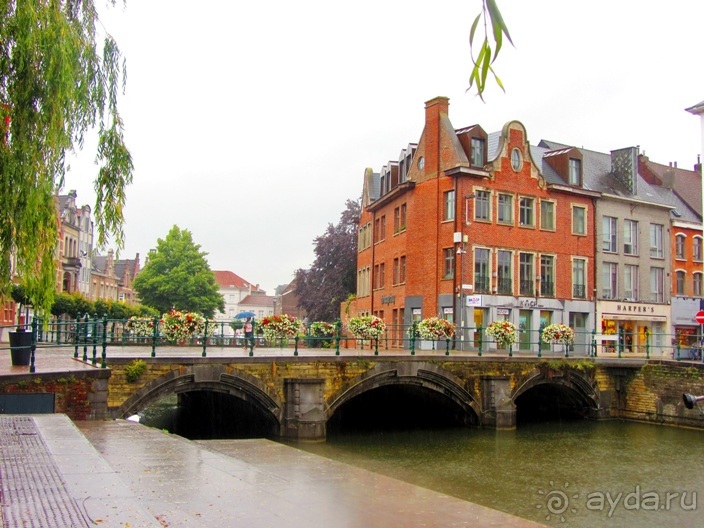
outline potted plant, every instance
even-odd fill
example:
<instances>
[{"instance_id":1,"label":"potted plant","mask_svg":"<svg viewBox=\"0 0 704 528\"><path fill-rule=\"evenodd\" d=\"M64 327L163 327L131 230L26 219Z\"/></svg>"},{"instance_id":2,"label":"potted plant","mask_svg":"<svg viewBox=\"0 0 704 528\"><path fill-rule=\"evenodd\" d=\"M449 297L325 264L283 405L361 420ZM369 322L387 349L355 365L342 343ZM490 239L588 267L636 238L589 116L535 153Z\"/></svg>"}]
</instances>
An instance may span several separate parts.
<instances>
[{"instance_id":1,"label":"potted plant","mask_svg":"<svg viewBox=\"0 0 704 528\"><path fill-rule=\"evenodd\" d=\"M358 339L378 340L386 329L386 326L382 319L373 315L369 315L350 318L348 324L348 330Z\"/></svg>"},{"instance_id":2,"label":"potted plant","mask_svg":"<svg viewBox=\"0 0 704 528\"><path fill-rule=\"evenodd\" d=\"M278 339L282 340L296 337L301 331L301 322L294 317L288 314L265 316L259 324L263 332L264 338L268 341L274 341Z\"/></svg>"},{"instance_id":3,"label":"potted plant","mask_svg":"<svg viewBox=\"0 0 704 528\"><path fill-rule=\"evenodd\" d=\"M487 335L495 340L499 349L503 348L507 348L518 342L518 334L516 326L509 321L495 321L488 326L486 331Z\"/></svg>"},{"instance_id":4,"label":"potted plant","mask_svg":"<svg viewBox=\"0 0 704 528\"><path fill-rule=\"evenodd\" d=\"M306 341L309 348L331 348L336 329L334 325L326 322L314 322L308 326L308 332Z\"/></svg>"},{"instance_id":5,"label":"potted plant","mask_svg":"<svg viewBox=\"0 0 704 528\"><path fill-rule=\"evenodd\" d=\"M31 302L26 292L25 288L21 285L13 285L11 293L12 298L18 305L18 324L15 331L9 331L9 338L11 353L11 361L13 366L29 366L31 357L32 332L27 330L26 325L21 323L22 315L22 308L25 307L25 322L29 317L29 309Z\"/></svg>"},{"instance_id":6,"label":"potted plant","mask_svg":"<svg viewBox=\"0 0 704 528\"><path fill-rule=\"evenodd\" d=\"M568 326L561 324L557 324L553 323L545 327L542 334L542 341L546 343L559 343L563 345L565 349L565 357L568 354L567 349L568 345L574 342L574 330Z\"/></svg>"},{"instance_id":7,"label":"potted plant","mask_svg":"<svg viewBox=\"0 0 704 528\"><path fill-rule=\"evenodd\" d=\"M427 348L434 348L434 341L449 340L455 335L456 325L448 320L436 317L431 317L422 320L416 325L415 329L417 337L426 342L433 342ZM425 348L422 341L421 348ZM413 326L408 330L413 331Z\"/></svg>"}]
</instances>

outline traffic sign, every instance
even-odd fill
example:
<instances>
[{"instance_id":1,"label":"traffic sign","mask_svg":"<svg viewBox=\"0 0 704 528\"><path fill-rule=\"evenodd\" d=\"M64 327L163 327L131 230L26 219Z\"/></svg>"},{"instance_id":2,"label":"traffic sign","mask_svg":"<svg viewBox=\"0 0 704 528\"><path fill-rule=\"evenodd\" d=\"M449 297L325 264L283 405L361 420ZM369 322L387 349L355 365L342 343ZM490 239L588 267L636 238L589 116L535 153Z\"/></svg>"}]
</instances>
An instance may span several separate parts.
<instances>
[{"instance_id":1,"label":"traffic sign","mask_svg":"<svg viewBox=\"0 0 704 528\"><path fill-rule=\"evenodd\" d=\"M704 310L700 311L699 310L695 316L695 320L700 324L704 324Z\"/></svg>"}]
</instances>

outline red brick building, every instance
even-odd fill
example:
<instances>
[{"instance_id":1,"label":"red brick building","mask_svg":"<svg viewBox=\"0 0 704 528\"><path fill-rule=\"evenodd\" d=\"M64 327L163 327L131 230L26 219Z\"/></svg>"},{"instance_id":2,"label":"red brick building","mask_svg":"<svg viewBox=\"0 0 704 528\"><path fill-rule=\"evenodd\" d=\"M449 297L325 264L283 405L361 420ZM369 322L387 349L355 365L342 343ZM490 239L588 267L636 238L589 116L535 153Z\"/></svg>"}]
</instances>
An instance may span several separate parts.
<instances>
[{"instance_id":1,"label":"red brick building","mask_svg":"<svg viewBox=\"0 0 704 528\"><path fill-rule=\"evenodd\" d=\"M594 328L594 202L600 193L584 189L580 152L576 149L551 150L530 145L523 125L515 120L506 124L500 133L489 135L478 125L455 130L448 117L448 99L440 96L425 103L425 126L417 146L413 143L403 150L398 162L389 162L378 174L366 169L359 232L357 312L374 314L384 319L400 347L404 325L431 316L445 317L465 328L455 346L479 340L477 329L499 319L509 319L522 329L520 348L537 349L539 326L553 322L567 324L585 332Z\"/></svg>"}]
</instances>

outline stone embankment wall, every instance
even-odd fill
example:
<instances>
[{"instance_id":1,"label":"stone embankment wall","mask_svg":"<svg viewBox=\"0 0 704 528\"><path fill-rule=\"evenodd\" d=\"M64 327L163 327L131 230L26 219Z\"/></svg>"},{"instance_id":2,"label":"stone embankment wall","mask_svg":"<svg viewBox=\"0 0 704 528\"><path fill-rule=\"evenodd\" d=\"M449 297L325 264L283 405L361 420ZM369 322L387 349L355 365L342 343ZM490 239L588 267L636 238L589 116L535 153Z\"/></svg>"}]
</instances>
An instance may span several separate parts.
<instances>
[{"instance_id":1,"label":"stone embankment wall","mask_svg":"<svg viewBox=\"0 0 704 528\"><path fill-rule=\"evenodd\" d=\"M106 369L96 369L88 371L41 373L28 374L24 376L5 377L0 383L0 394L36 394L41 393L54 395L54 412L67 414L72 420L84 420L105 419L107 415L107 400L110 371Z\"/></svg>"},{"instance_id":2,"label":"stone embankment wall","mask_svg":"<svg viewBox=\"0 0 704 528\"><path fill-rule=\"evenodd\" d=\"M704 417L696 406L691 410L687 409L683 403L683 392L699 396L704 395L704 365L693 363L678 363L670 361L655 362L651 361L636 371L630 372L614 379L614 403L611 414L619 418L690 427L704 428Z\"/></svg>"}]
</instances>

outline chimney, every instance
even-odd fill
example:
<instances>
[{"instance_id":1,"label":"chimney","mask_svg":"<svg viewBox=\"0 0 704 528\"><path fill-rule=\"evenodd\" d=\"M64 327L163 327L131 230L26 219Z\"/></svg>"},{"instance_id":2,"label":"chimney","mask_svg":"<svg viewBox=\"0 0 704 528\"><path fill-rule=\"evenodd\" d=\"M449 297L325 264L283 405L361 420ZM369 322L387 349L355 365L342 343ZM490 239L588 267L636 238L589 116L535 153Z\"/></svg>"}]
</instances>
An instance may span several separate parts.
<instances>
[{"instance_id":1,"label":"chimney","mask_svg":"<svg viewBox=\"0 0 704 528\"><path fill-rule=\"evenodd\" d=\"M699 173L702 174L702 166L701 159L700 155L697 155L697 162L694 166L694 171Z\"/></svg>"},{"instance_id":2,"label":"chimney","mask_svg":"<svg viewBox=\"0 0 704 528\"><path fill-rule=\"evenodd\" d=\"M673 189L675 176L675 172L673 169L672 163L670 163L669 168L665 170L663 174L662 183L663 188L669 189ZM676 162L675 167L676 169Z\"/></svg>"},{"instance_id":3,"label":"chimney","mask_svg":"<svg viewBox=\"0 0 704 528\"><path fill-rule=\"evenodd\" d=\"M626 187L631 194L637 194L637 181L638 155L639 147L635 146L611 151L611 172L614 177Z\"/></svg>"},{"instance_id":4,"label":"chimney","mask_svg":"<svg viewBox=\"0 0 704 528\"><path fill-rule=\"evenodd\" d=\"M439 170L440 134L441 120L442 116L447 117L449 105L449 98L440 96L430 100L425 103L425 128L423 134L425 142L424 157L425 155L425 163L424 170L426 174L436 174Z\"/></svg>"}]
</instances>

